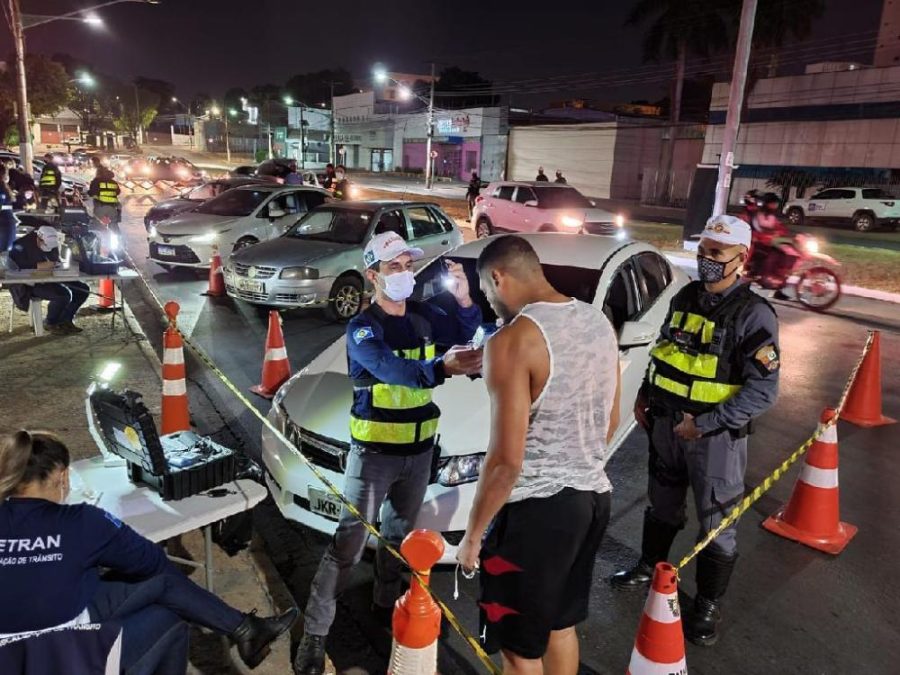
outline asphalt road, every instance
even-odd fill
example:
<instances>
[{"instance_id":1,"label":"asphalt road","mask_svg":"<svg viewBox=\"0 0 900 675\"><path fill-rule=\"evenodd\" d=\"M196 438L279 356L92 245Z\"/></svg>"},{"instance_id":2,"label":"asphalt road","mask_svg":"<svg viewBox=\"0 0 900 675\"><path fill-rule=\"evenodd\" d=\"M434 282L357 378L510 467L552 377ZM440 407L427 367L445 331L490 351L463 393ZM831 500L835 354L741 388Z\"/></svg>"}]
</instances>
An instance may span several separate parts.
<instances>
[{"instance_id":1,"label":"asphalt road","mask_svg":"<svg viewBox=\"0 0 900 675\"><path fill-rule=\"evenodd\" d=\"M863 429L840 423L842 519L859 526L859 533L841 556L832 557L773 536L759 527L761 521L787 500L799 468L795 467L743 517L739 524L741 556L726 603L724 633L716 648L703 649L687 644L689 670L695 674L896 673L900 655L900 593L893 583L894 559L900 548L900 504L897 426ZM900 315L895 306L858 299L842 300L831 314L819 315L779 302L783 367L781 393L777 406L760 420L752 440L747 484L754 487L811 433L823 408L837 402L847 377L862 348L868 325L882 329L885 412L900 419ZM615 594L603 580L620 566L632 562L638 554L646 481L646 439L635 432L611 459L607 470L615 486L612 519L597 560L590 619L580 627L583 673L622 673L627 665L645 594ZM147 261L142 216L145 207L130 202L123 227L128 249L155 292L182 305L179 326L203 347L242 392L259 381L266 330L266 314L244 304L201 296L207 282L190 272L170 275ZM391 637L368 617L372 572L368 559L356 569L351 585L342 598L327 649L341 672L385 673ZM327 539L283 519L271 501L256 509L255 522L278 569L301 607ZM258 452L259 424L196 360L188 359L188 374L218 410L222 421L249 452ZM342 332L342 327L328 323L317 313L292 311L283 316L287 350L295 368L301 367ZM460 599L453 601L453 569L440 569L433 575L433 586L470 629L476 631L476 582L460 579ZM439 671L445 674L481 672L471 651L453 634L441 645ZM135 282L126 294L157 349L162 329L158 313ZM672 556L676 560L690 548L696 527L692 522L678 540ZM692 564L682 574L682 590L691 595L694 590ZM269 402L254 398L259 410L266 411Z\"/></svg>"}]
</instances>

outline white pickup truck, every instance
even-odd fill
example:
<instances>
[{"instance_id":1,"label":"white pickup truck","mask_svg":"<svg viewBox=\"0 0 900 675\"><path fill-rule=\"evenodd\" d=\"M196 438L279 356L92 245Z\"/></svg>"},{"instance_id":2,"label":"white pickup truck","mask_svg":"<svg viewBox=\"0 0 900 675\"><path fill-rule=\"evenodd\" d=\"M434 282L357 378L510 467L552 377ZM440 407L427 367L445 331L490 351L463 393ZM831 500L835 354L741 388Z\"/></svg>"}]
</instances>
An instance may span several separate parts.
<instances>
[{"instance_id":1,"label":"white pickup truck","mask_svg":"<svg viewBox=\"0 0 900 675\"><path fill-rule=\"evenodd\" d=\"M867 232L880 227L885 227L895 231L900 220L900 199L880 188L841 187L824 189L807 198L791 200L784 205L784 211L791 225L798 226L807 220L818 220L839 223L850 223L856 231Z\"/></svg>"}]
</instances>

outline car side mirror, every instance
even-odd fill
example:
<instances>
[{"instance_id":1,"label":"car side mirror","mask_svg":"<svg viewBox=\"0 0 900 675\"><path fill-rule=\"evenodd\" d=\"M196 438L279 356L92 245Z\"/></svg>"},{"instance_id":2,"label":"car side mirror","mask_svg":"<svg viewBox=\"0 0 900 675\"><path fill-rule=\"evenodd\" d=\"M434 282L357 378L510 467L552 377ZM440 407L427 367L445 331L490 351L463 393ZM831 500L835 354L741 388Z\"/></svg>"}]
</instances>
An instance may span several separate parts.
<instances>
[{"instance_id":1,"label":"car side mirror","mask_svg":"<svg viewBox=\"0 0 900 675\"><path fill-rule=\"evenodd\" d=\"M286 216L286 211L276 208L270 208L268 212L268 217L271 219L277 219Z\"/></svg>"},{"instance_id":2,"label":"car side mirror","mask_svg":"<svg viewBox=\"0 0 900 675\"><path fill-rule=\"evenodd\" d=\"M528 207L532 207L534 208L538 207L538 203L537 200L529 200L525 202L524 201L524 206Z\"/></svg>"},{"instance_id":3,"label":"car side mirror","mask_svg":"<svg viewBox=\"0 0 900 675\"><path fill-rule=\"evenodd\" d=\"M647 345L654 341L658 332L657 328L647 323L639 321L628 321L623 324L619 332L619 348L628 348Z\"/></svg>"}]
</instances>

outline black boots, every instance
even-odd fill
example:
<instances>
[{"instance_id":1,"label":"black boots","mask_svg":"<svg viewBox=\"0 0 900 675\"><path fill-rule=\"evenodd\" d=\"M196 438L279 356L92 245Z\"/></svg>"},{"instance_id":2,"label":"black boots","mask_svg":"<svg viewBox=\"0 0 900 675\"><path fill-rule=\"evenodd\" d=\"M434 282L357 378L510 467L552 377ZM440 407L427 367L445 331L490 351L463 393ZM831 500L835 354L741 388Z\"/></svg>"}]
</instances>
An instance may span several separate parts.
<instances>
[{"instance_id":1,"label":"black boots","mask_svg":"<svg viewBox=\"0 0 900 675\"><path fill-rule=\"evenodd\" d=\"M258 617L255 613L245 614L242 623L228 636L237 647L239 655L244 663L251 669L256 667L269 653L271 643L292 626L298 615L298 608L293 608L278 616L264 618Z\"/></svg>"},{"instance_id":2,"label":"black boots","mask_svg":"<svg viewBox=\"0 0 900 675\"><path fill-rule=\"evenodd\" d=\"M294 675L323 675L325 668L325 648L326 636L321 636L304 634L298 647L293 665Z\"/></svg>"},{"instance_id":3,"label":"black boots","mask_svg":"<svg viewBox=\"0 0 900 675\"><path fill-rule=\"evenodd\" d=\"M703 646L713 646L718 639L718 625L721 620L720 602L726 590L738 555L727 556L704 549L697 557L697 571L696 575L697 589L693 610L685 615L684 627L686 637L695 644Z\"/></svg>"},{"instance_id":4,"label":"black boots","mask_svg":"<svg viewBox=\"0 0 900 675\"><path fill-rule=\"evenodd\" d=\"M642 556L636 565L630 569L618 572L611 577L610 582L613 587L620 590L633 590L646 588L652 580L655 564L666 559L673 541L678 532L681 528L663 522L653 517L648 509L645 513L642 540Z\"/></svg>"}]
</instances>

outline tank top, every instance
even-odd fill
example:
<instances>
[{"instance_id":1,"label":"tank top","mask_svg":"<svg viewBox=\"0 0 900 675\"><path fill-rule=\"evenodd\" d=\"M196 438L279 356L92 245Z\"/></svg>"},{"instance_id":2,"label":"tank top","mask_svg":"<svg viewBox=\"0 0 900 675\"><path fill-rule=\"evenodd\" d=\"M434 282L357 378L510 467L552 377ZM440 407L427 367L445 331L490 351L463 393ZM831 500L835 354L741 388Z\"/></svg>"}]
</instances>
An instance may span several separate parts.
<instances>
[{"instance_id":1,"label":"tank top","mask_svg":"<svg viewBox=\"0 0 900 675\"><path fill-rule=\"evenodd\" d=\"M616 371L619 366L617 339L613 328L604 314L592 306L574 299L564 303L535 303L525 306L515 320L531 320L541 330L549 354L550 372L544 388L531 407L522 471L508 501L513 502L525 499L549 497L567 487L600 493L612 490L605 471L608 454L606 439L615 394Z\"/></svg>"}]
</instances>

